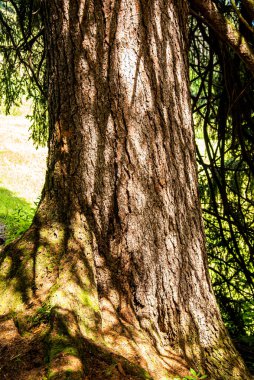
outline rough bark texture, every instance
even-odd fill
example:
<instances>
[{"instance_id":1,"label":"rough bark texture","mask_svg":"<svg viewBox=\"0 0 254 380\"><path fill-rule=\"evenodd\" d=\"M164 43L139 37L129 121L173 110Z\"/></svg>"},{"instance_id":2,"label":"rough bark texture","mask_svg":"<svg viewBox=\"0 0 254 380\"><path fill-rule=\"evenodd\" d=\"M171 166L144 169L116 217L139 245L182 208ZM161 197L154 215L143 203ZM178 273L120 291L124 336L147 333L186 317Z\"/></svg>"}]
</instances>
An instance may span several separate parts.
<instances>
[{"instance_id":1,"label":"rough bark texture","mask_svg":"<svg viewBox=\"0 0 254 380\"><path fill-rule=\"evenodd\" d=\"M189 367L201 368L210 375L210 379L249 379L248 375L223 326L211 287L208 274L200 207L198 198L194 143L188 86L187 50L186 46L187 2L167 0L85 0L44 1L48 59L50 131L48 170L42 199L32 227L24 238L16 244L15 251L21 258L14 269L10 249L6 251L6 271L9 282L7 294L15 289L19 291L20 297L15 308L20 311L24 305L49 305L51 322L51 342L57 333L60 323L65 324L70 338L77 336L99 344L103 344L110 350L147 369L154 379L162 380L186 371ZM81 373L86 370L78 360L72 365ZM52 366L53 376L57 376L60 366L56 364ZM26 261L23 256L29 245L32 253Z\"/></svg>"}]
</instances>

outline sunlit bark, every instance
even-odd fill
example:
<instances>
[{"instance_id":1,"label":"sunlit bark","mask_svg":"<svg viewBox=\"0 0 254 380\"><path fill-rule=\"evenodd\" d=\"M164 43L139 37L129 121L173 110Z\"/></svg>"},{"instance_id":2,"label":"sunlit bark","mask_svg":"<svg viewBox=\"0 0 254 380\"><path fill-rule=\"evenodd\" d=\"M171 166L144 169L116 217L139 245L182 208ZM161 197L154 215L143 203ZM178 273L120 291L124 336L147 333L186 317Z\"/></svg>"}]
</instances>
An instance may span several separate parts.
<instances>
[{"instance_id":1,"label":"sunlit bark","mask_svg":"<svg viewBox=\"0 0 254 380\"><path fill-rule=\"evenodd\" d=\"M79 336L101 345L106 343L108 349L147 369L154 379L162 380L187 371L191 367L205 371L214 379L249 379L248 375L225 330L213 294L208 274L200 207L197 190L197 178L189 92L186 39L188 10L186 1L136 0L78 1L61 0L44 2L46 37L48 56L50 131L48 170L42 199L32 227L14 249L22 256L30 241L32 254L24 265L14 270L15 282L20 281L21 272L26 281L25 289L20 288L22 305L43 302L53 310L54 328L64 322L71 337ZM76 365L81 372L85 370L81 359Z\"/></svg>"}]
</instances>

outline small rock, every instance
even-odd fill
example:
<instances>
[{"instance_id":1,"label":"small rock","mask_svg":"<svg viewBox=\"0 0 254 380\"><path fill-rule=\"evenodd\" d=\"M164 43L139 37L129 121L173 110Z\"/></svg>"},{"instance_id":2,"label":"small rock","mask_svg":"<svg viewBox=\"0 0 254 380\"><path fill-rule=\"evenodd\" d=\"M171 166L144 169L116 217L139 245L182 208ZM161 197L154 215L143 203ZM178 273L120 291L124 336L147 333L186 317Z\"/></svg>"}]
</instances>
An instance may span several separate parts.
<instances>
[{"instance_id":1,"label":"small rock","mask_svg":"<svg viewBox=\"0 0 254 380\"><path fill-rule=\"evenodd\" d=\"M6 237L6 228L4 224L0 223L0 245L3 245L5 243Z\"/></svg>"}]
</instances>

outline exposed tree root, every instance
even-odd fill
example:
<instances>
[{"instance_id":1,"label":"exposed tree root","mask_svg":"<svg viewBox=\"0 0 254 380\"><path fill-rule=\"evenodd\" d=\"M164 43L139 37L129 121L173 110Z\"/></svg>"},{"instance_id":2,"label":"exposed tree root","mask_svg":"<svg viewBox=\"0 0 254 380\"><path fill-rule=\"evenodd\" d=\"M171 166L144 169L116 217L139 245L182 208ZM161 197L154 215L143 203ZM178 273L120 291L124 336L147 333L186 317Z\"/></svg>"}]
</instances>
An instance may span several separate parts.
<instances>
[{"instance_id":1,"label":"exposed tree root","mask_svg":"<svg viewBox=\"0 0 254 380\"><path fill-rule=\"evenodd\" d=\"M47 231L43 229L39 234L35 227L31 228L23 238L5 248L1 255L1 290L2 300L1 304L0 347L0 373L3 379L10 380L74 379L99 380L110 379L115 380L168 379L179 374L187 373L188 368L185 362L173 352L161 352L162 348L156 347L138 325L133 326L119 317L113 306L104 302L103 310L99 309L93 274L86 258L82 261L79 255L79 249L74 240L67 245L72 244L72 255L77 255L69 260L67 253L63 259L61 255L63 235L59 229L50 226Z\"/></svg>"},{"instance_id":2,"label":"exposed tree root","mask_svg":"<svg viewBox=\"0 0 254 380\"><path fill-rule=\"evenodd\" d=\"M119 311L109 299L102 298L99 302L93 265L89 253L89 246L83 232L82 239L74 238L69 231L68 235L56 225L51 225L46 228L37 229L35 225L18 241L5 248L1 255L1 276L0 281L1 303L0 346L0 375L3 380L41 380L50 379L59 380L63 379L82 380L135 380L149 379L158 380L167 380L186 375L192 363L186 361L177 347L169 347L162 344L154 331L142 327L128 309ZM214 374L209 380L220 380L222 376ZM235 379L241 379L235 369ZM232 380L230 374L222 380ZM218 351L218 359L224 351ZM211 367L212 374L212 362L208 362Z\"/></svg>"}]
</instances>

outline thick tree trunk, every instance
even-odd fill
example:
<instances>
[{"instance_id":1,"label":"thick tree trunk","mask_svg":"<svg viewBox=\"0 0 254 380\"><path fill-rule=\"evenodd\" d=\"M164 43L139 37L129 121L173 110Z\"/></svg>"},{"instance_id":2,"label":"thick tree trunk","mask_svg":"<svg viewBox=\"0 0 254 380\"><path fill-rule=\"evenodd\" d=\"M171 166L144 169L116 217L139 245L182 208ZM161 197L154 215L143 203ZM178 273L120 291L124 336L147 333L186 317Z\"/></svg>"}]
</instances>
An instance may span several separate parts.
<instances>
[{"instance_id":1,"label":"thick tree trunk","mask_svg":"<svg viewBox=\"0 0 254 380\"><path fill-rule=\"evenodd\" d=\"M8 312L21 311L17 318L20 329L26 329L31 319L31 310L49 310L51 347L56 336L68 336L71 346L78 341L80 353L83 339L122 356L146 369L156 380L169 379L175 374L183 374L191 367L207 372L211 379L249 379L248 375L225 330L213 294L208 274L200 207L197 191L197 176L188 84L187 47L187 2L168 0L98 0L84 1L57 0L45 2L46 39L48 56L50 132L48 170L42 200L31 228L24 237L6 252L3 266L9 282L4 294L17 297ZM90 374L91 379L99 379L100 375L87 372L79 355L64 355L61 366L52 355L51 376L63 376L66 362L78 372Z\"/></svg>"}]
</instances>

